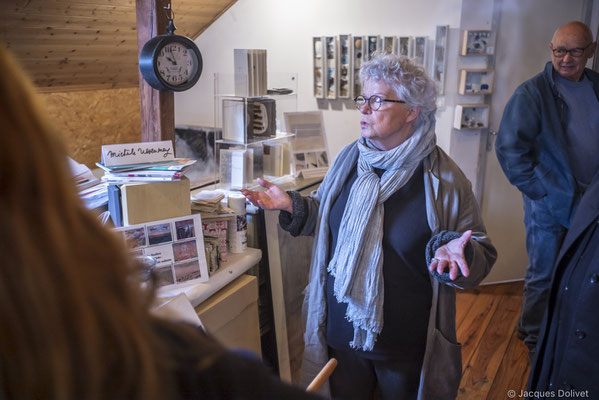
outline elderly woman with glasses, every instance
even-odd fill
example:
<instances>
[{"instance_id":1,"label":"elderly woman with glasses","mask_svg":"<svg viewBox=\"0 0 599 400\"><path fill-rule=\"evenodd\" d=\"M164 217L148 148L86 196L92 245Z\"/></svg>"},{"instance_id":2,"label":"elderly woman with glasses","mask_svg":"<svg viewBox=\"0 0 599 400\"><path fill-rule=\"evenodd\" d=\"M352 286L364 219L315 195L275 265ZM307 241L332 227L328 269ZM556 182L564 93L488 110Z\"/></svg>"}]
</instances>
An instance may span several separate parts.
<instances>
[{"instance_id":1,"label":"elderly woman with glasses","mask_svg":"<svg viewBox=\"0 0 599 400\"><path fill-rule=\"evenodd\" d=\"M280 225L294 235L315 235L309 284L306 290L304 309L306 324L302 379L307 383L331 356L340 362L329 380L331 396L341 399L371 399L376 392L386 399L448 399L456 396L461 376L461 348L456 339L455 320L455 287L466 288L477 285L488 273L496 258L496 252L487 236L470 183L457 166L436 144L435 126L436 96L435 84L426 74L423 68L410 59L376 52L361 68L360 77L363 83L363 94L354 98L361 115L361 137L340 152L317 192L307 198L294 191L287 193L272 183L259 179L264 191L242 191L251 202L264 209L280 211Z\"/></svg>"}]
</instances>

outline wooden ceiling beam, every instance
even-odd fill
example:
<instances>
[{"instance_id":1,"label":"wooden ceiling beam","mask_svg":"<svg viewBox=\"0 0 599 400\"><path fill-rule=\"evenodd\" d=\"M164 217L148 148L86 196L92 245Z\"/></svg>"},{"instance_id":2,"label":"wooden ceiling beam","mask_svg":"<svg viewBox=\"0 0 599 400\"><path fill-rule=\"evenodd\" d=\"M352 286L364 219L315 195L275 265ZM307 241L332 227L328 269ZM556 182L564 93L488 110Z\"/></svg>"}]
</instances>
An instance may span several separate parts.
<instances>
[{"instance_id":1,"label":"wooden ceiling beam","mask_svg":"<svg viewBox=\"0 0 599 400\"><path fill-rule=\"evenodd\" d=\"M144 80L140 72L139 77L140 91L142 141L146 142L150 141L171 140L174 148L174 94L170 92L160 91L153 88ZM165 8L170 5L170 0L136 0L136 12L138 39L138 55L146 42L157 35L166 33L168 20Z\"/></svg>"}]
</instances>

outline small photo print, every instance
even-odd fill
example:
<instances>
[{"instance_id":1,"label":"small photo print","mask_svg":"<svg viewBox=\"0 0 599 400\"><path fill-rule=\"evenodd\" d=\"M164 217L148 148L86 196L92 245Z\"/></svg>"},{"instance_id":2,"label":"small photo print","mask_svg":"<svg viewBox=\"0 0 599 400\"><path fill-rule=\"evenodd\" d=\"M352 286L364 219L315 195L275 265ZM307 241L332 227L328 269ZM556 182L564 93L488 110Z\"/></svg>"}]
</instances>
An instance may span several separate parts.
<instances>
[{"instance_id":1,"label":"small photo print","mask_svg":"<svg viewBox=\"0 0 599 400\"><path fill-rule=\"evenodd\" d=\"M175 227L177 238L177 240L191 238L195 237L195 233L194 220L192 219L188 219L175 222Z\"/></svg>"},{"instance_id":2,"label":"small photo print","mask_svg":"<svg viewBox=\"0 0 599 400\"><path fill-rule=\"evenodd\" d=\"M306 167L306 161L305 154L303 153L295 153L294 156L294 160L295 168L298 170L307 168Z\"/></svg>"},{"instance_id":3,"label":"small photo print","mask_svg":"<svg viewBox=\"0 0 599 400\"><path fill-rule=\"evenodd\" d=\"M179 264L175 264L174 268L175 272L176 280L177 283L199 278L201 277L201 273L200 268L198 260Z\"/></svg>"},{"instance_id":4,"label":"small photo print","mask_svg":"<svg viewBox=\"0 0 599 400\"><path fill-rule=\"evenodd\" d=\"M153 272L156 278L156 283L158 287L174 284L174 279L172 270L170 265L168 266L154 269Z\"/></svg>"},{"instance_id":5,"label":"small photo print","mask_svg":"<svg viewBox=\"0 0 599 400\"><path fill-rule=\"evenodd\" d=\"M136 228L128 230L124 230L123 233L127 247L132 248L142 247L146 245L145 229L143 227L139 228Z\"/></svg>"},{"instance_id":6,"label":"small photo print","mask_svg":"<svg viewBox=\"0 0 599 400\"><path fill-rule=\"evenodd\" d=\"M317 168L317 153L313 152L308 152L310 153L305 153L305 157L306 163L307 168Z\"/></svg>"},{"instance_id":7,"label":"small photo print","mask_svg":"<svg viewBox=\"0 0 599 400\"><path fill-rule=\"evenodd\" d=\"M190 241L180 242L172 244L175 262L177 262L191 259L199 257L198 256L196 242L196 240L192 240Z\"/></svg>"},{"instance_id":8,"label":"small photo print","mask_svg":"<svg viewBox=\"0 0 599 400\"><path fill-rule=\"evenodd\" d=\"M329 166L328 162L328 158L326 150L321 152L319 152L317 158L317 163L319 168L327 167Z\"/></svg>"},{"instance_id":9,"label":"small photo print","mask_svg":"<svg viewBox=\"0 0 599 400\"><path fill-rule=\"evenodd\" d=\"M172 242L174 240L172 239L171 224L169 223L165 223L163 224L155 225L147 227L148 231L148 237L149 245L154 245L162 243Z\"/></svg>"}]
</instances>

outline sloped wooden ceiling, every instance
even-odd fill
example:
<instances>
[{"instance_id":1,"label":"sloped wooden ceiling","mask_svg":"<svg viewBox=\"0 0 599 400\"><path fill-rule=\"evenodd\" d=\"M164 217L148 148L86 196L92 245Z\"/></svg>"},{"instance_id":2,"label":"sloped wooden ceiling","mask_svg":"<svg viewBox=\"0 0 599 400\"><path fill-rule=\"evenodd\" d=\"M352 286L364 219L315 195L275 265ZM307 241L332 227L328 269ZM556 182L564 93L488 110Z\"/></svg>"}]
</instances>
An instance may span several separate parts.
<instances>
[{"instance_id":1,"label":"sloped wooden ceiling","mask_svg":"<svg viewBox=\"0 0 599 400\"><path fill-rule=\"evenodd\" d=\"M0 28L0 37L15 54L41 91L46 92L138 87L139 83L135 0L4 0ZM176 32L194 39L237 0L172 0L172 7L175 13Z\"/></svg>"}]
</instances>

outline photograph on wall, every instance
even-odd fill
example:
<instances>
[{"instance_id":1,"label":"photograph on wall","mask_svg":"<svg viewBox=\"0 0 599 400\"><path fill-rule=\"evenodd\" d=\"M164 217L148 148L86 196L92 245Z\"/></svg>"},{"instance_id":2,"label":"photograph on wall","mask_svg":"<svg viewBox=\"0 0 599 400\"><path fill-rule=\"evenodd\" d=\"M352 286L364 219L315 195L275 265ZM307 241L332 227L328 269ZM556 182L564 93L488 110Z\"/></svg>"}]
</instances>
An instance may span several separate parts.
<instances>
[{"instance_id":1,"label":"photograph on wall","mask_svg":"<svg viewBox=\"0 0 599 400\"><path fill-rule=\"evenodd\" d=\"M199 213L194 215L151 222L127 227L115 228L115 230L121 232L128 247L137 253L141 250L143 254L156 258L156 265L153 272L157 279L159 287L167 288L188 285L207 281L209 277L204 247L202 223Z\"/></svg>"}]
</instances>

